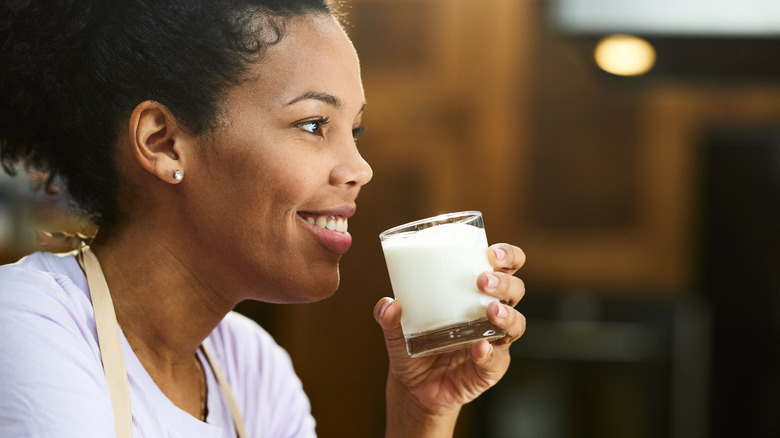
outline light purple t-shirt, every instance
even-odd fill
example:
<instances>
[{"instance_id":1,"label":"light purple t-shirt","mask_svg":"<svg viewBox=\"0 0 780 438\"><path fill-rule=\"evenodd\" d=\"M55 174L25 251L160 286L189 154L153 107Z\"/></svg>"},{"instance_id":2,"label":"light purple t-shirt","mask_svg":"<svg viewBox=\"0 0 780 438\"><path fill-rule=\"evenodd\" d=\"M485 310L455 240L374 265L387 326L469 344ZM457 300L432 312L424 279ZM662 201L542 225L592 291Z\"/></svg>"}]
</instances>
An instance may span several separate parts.
<instances>
[{"instance_id":1,"label":"light purple t-shirt","mask_svg":"<svg viewBox=\"0 0 780 438\"><path fill-rule=\"evenodd\" d=\"M114 436L113 413L99 350L92 307L86 279L74 256L35 253L14 264L0 266L0 438L13 437L101 438ZM247 318L231 311L204 342L215 358L231 386L243 416L247 435L252 438L315 437L315 423L310 411L310 404L294 371L288 354L259 326ZM227 404L210 368L205 366L208 389L208 418L205 424L175 406L159 389L143 367L122 334L122 341L129 381L134 437L235 438L236 434Z\"/></svg>"}]
</instances>

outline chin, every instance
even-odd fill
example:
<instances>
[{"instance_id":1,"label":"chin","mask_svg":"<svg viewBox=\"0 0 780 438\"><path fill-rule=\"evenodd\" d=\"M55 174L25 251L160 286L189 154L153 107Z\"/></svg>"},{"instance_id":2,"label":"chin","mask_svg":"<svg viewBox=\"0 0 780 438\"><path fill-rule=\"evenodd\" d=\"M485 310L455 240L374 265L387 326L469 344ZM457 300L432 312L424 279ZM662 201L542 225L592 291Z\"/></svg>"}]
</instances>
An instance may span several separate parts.
<instances>
[{"instance_id":1,"label":"chin","mask_svg":"<svg viewBox=\"0 0 780 438\"><path fill-rule=\"evenodd\" d=\"M291 304L312 303L324 300L334 295L338 288L340 283L340 276L338 268L334 271L318 274L312 272L310 276L302 279L302 282L291 283L289 280L280 282L271 294L264 294L264 297L259 297L259 301L271 302L278 304Z\"/></svg>"},{"instance_id":2,"label":"chin","mask_svg":"<svg viewBox=\"0 0 780 438\"><path fill-rule=\"evenodd\" d=\"M321 293L317 294L319 295L312 296L310 300L306 301L303 302L306 303L313 303L323 301L331 297L336 293L336 289L333 290L329 292ZM319 292L323 292L325 291L321 291Z\"/></svg>"},{"instance_id":3,"label":"chin","mask_svg":"<svg viewBox=\"0 0 780 438\"><path fill-rule=\"evenodd\" d=\"M310 289L303 295L304 299L299 302L304 303L308 302L310 303L322 301L331 297L336 293L340 284L340 279L338 271L335 280L329 283L316 286L314 288Z\"/></svg>"},{"instance_id":4,"label":"chin","mask_svg":"<svg viewBox=\"0 0 780 438\"><path fill-rule=\"evenodd\" d=\"M334 267L332 266L328 269L324 269L320 275L313 274L311 287L308 294L305 295L309 297L308 302L316 302L324 300L334 295L340 286L340 271L339 262L341 257L340 256Z\"/></svg>"}]
</instances>

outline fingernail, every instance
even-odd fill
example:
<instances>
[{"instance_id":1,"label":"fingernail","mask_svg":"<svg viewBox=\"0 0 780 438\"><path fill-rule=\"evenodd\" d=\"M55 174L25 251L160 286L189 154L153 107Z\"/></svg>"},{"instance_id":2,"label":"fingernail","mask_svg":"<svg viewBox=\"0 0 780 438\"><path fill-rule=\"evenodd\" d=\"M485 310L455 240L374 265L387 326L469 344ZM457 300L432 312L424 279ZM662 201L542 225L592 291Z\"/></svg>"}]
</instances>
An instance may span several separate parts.
<instances>
[{"instance_id":1,"label":"fingernail","mask_svg":"<svg viewBox=\"0 0 780 438\"><path fill-rule=\"evenodd\" d=\"M492 249L493 250L495 257L497 261L503 261L506 256L506 252L502 249L497 247Z\"/></svg>"},{"instance_id":2,"label":"fingernail","mask_svg":"<svg viewBox=\"0 0 780 438\"><path fill-rule=\"evenodd\" d=\"M498 285L499 281L498 277L492 274L487 274L487 282L488 280L487 286L491 288L495 288Z\"/></svg>"},{"instance_id":3,"label":"fingernail","mask_svg":"<svg viewBox=\"0 0 780 438\"><path fill-rule=\"evenodd\" d=\"M499 304L499 308L497 313L497 317L501 319L503 319L507 317L508 313L505 307L504 306Z\"/></svg>"},{"instance_id":4,"label":"fingernail","mask_svg":"<svg viewBox=\"0 0 780 438\"><path fill-rule=\"evenodd\" d=\"M379 310L379 315L380 319L382 318L384 313L386 309L392 302L391 300L386 300L382 305Z\"/></svg>"}]
</instances>

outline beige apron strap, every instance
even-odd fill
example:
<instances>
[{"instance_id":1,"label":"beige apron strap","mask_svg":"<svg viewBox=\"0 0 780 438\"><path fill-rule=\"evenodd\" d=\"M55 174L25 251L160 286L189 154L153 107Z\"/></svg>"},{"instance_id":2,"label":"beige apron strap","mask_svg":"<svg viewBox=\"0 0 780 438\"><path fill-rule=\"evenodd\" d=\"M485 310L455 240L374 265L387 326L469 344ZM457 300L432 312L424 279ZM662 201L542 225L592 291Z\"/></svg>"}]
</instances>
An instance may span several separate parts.
<instances>
[{"instance_id":1,"label":"beige apron strap","mask_svg":"<svg viewBox=\"0 0 780 438\"><path fill-rule=\"evenodd\" d=\"M94 311L97 334L104 370L108 383L114 415L114 423L117 438L132 438L132 418L127 373L118 326L113 304L106 281L98 260L88 245L82 243L78 253L78 260L86 274Z\"/></svg>"},{"instance_id":2,"label":"beige apron strap","mask_svg":"<svg viewBox=\"0 0 780 438\"><path fill-rule=\"evenodd\" d=\"M243 419L234 395L226 378L215 360L205 345L200 345L204 354L227 401L232 415L238 438L246 438Z\"/></svg>"},{"instance_id":3,"label":"beige apron strap","mask_svg":"<svg viewBox=\"0 0 780 438\"><path fill-rule=\"evenodd\" d=\"M94 310L97 334L104 370L108 383L114 415L116 438L132 438L132 418L127 373L118 326L113 304L104 275L97 258L87 245L82 243L78 250L78 261L86 275ZM238 438L246 438L243 419L234 395L225 376L206 347L201 345L204 354L226 399L233 418Z\"/></svg>"}]
</instances>

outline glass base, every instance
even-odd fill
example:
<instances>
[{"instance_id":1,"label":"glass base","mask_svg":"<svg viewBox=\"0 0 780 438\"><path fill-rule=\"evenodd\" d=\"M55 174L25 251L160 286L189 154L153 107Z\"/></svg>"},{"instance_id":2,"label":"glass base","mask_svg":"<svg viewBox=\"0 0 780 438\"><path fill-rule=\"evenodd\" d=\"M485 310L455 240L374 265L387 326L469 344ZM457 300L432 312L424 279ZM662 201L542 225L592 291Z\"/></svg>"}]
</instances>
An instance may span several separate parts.
<instances>
[{"instance_id":1,"label":"glass base","mask_svg":"<svg viewBox=\"0 0 780 438\"><path fill-rule=\"evenodd\" d=\"M444 327L431 331L410 336L405 336L407 351L410 357L419 357L447 352L465 348L478 340L485 339L489 341L499 339L506 335L504 330L493 325L485 318Z\"/></svg>"}]
</instances>

